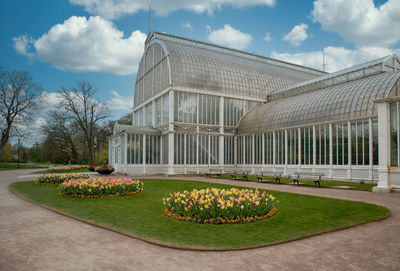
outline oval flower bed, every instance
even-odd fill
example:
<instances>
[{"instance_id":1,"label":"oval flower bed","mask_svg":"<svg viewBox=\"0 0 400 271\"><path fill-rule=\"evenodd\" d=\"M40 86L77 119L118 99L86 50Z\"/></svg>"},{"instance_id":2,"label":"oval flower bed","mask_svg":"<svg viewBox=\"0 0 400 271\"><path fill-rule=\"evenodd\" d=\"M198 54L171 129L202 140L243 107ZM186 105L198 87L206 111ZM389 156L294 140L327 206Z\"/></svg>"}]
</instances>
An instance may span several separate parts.
<instances>
[{"instance_id":1,"label":"oval flower bed","mask_svg":"<svg viewBox=\"0 0 400 271\"><path fill-rule=\"evenodd\" d=\"M170 193L168 198L163 198L163 202L166 207L164 210L165 215L179 220L188 221L192 221L200 223L212 223L216 224L225 223L239 223L252 222L265 219L275 214L277 210L275 198L264 191L261 195L258 190L254 190L244 189L240 190L236 188L227 189L207 188L207 189L178 192Z\"/></svg>"},{"instance_id":2,"label":"oval flower bed","mask_svg":"<svg viewBox=\"0 0 400 271\"><path fill-rule=\"evenodd\" d=\"M73 179L63 182L60 186L61 191L60 194L65 196L78 197L88 197L92 198L99 197L110 197L127 196L136 194L142 192L144 183L137 179L135 180L123 178L95 178L94 177L87 179Z\"/></svg>"},{"instance_id":3,"label":"oval flower bed","mask_svg":"<svg viewBox=\"0 0 400 271\"><path fill-rule=\"evenodd\" d=\"M35 178L35 183L38 184L60 184L64 182L65 181L73 179L85 179L89 178L89 175L85 174L44 174L46 175L42 175Z\"/></svg>"},{"instance_id":4,"label":"oval flower bed","mask_svg":"<svg viewBox=\"0 0 400 271\"><path fill-rule=\"evenodd\" d=\"M60 173L71 172L75 170L85 170L87 169L87 165L64 165L66 166L61 166L51 167L46 170L47 173Z\"/></svg>"}]
</instances>

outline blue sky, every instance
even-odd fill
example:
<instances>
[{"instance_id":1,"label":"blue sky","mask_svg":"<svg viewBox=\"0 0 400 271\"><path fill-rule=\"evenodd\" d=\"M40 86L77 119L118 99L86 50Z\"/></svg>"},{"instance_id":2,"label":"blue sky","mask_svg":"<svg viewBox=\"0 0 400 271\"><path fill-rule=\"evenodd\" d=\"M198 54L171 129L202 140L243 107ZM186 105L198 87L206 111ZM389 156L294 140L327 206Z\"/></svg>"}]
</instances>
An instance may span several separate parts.
<instances>
[{"instance_id":1,"label":"blue sky","mask_svg":"<svg viewBox=\"0 0 400 271\"><path fill-rule=\"evenodd\" d=\"M129 112L131 108L136 72L143 50L143 43L148 31L148 5L152 3L152 29L158 31L235 48L316 68L322 69L322 53L324 51L327 63L326 70L331 72L379 57L400 52L400 0L381 1L363 0L317 0L311 1L285 0L205 0L201 1L185 0L149 0L1 0L0 5L0 66L6 70L25 70L31 73L35 81L43 87L49 108L56 102L55 92L63 86L68 87L74 85L79 79L91 82L99 88L98 98L110 106L116 118ZM45 118L38 118L37 126L46 122Z\"/></svg>"}]
</instances>

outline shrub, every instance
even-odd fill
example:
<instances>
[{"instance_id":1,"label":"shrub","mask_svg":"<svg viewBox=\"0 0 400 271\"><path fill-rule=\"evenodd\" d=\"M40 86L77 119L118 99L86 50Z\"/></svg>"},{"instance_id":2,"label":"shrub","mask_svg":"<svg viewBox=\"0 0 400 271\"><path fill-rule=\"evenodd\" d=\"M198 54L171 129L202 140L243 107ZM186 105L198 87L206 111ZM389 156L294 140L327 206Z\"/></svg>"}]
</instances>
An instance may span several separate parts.
<instances>
[{"instance_id":1,"label":"shrub","mask_svg":"<svg viewBox=\"0 0 400 271\"><path fill-rule=\"evenodd\" d=\"M89 178L89 175L85 174L44 174L46 175L39 176L35 178L35 183L38 184L60 184L64 182L65 181L73 179L85 179Z\"/></svg>"},{"instance_id":2,"label":"shrub","mask_svg":"<svg viewBox=\"0 0 400 271\"><path fill-rule=\"evenodd\" d=\"M264 219L273 215L277 210L275 206L275 197L269 195L264 191L261 195L257 189L255 191L247 189L240 190L236 188L226 189L210 188L206 189L180 192L170 193L168 197L163 199L163 202L166 207L163 212L168 216L179 220L192 221L200 223L237 223L252 222Z\"/></svg>"},{"instance_id":3,"label":"shrub","mask_svg":"<svg viewBox=\"0 0 400 271\"><path fill-rule=\"evenodd\" d=\"M60 186L61 191L61 195L77 197L107 197L126 196L131 195L142 192L144 184L140 180L136 179L135 180L123 178L113 178L109 177L95 178L93 177L88 179L73 179L63 182Z\"/></svg>"}]
</instances>

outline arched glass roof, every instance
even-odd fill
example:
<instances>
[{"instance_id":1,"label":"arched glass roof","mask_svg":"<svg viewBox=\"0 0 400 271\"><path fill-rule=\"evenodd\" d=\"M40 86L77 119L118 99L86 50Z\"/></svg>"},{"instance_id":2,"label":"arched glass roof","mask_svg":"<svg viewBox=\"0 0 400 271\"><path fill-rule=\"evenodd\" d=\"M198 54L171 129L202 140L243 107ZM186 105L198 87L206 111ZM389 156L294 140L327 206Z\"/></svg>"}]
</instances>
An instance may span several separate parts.
<instances>
[{"instance_id":1,"label":"arched glass roof","mask_svg":"<svg viewBox=\"0 0 400 271\"><path fill-rule=\"evenodd\" d=\"M255 107L240 120L238 127L238 133L260 133L278 129L286 128L317 123L343 121L360 118L364 118L373 117L377 115L374 103L376 99L386 98L400 77L400 72L384 72L359 79L339 84L294 96L273 100L269 102Z\"/></svg>"},{"instance_id":2,"label":"arched glass roof","mask_svg":"<svg viewBox=\"0 0 400 271\"><path fill-rule=\"evenodd\" d=\"M162 45L169 60L171 74L172 86L177 87L196 89L219 92L225 94L252 97L263 99L275 91L318 76L325 74L321 71L264 57L241 51L196 41L186 39L162 33L154 32L148 38L146 42L146 48L154 41L158 41Z\"/></svg>"}]
</instances>

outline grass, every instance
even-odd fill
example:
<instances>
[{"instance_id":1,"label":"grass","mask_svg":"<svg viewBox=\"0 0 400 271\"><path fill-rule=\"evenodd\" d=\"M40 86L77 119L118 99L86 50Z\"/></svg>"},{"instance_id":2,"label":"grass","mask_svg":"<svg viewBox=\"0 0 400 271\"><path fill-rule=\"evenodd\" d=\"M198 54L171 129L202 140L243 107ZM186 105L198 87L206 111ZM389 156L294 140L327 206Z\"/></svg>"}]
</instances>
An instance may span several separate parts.
<instances>
[{"instance_id":1,"label":"grass","mask_svg":"<svg viewBox=\"0 0 400 271\"><path fill-rule=\"evenodd\" d=\"M42 168L46 168L52 165L53 164L43 163L20 163L20 167L19 169L29 169ZM0 163L0 171L9 170L13 170L18 169L18 164L19 163Z\"/></svg>"},{"instance_id":2,"label":"grass","mask_svg":"<svg viewBox=\"0 0 400 271\"><path fill-rule=\"evenodd\" d=\"M320 187L330 188L334 188L340 186L345 186L349 187L347 189L366 191L371 191L374 186L377 184L373 183L366 183L362 184L354 182L350 182L331 180L321 180L320 185L322 186ZM314 186L314 182L311 180L300 180L299 183L300 185L309 186ZM293 184L292 180L288 178L282 177L281 180L281 184ZM248 180L251 181L257 181L257 179L255 175L249 175ZM222 174L221 178L227 179L231 179L231 176L227 174ZM263 182L270 182L274 183L275 181L272 176L268 180L264 179Z\"/></svg>"},{"instance_id":3,"label":"grass","mask_svg":"<svg viewBox=\"0 0 400 271\"><path fill-rule=\"evenodd\" d=\"M232 186L190 181L166 180L144 180L144 192L130 197L90 199L86 198L73 198L63 197L58 195L56 186L36 185L32 182L17 182L12 184L12 190L18 194L32 201L62 213L136 237L160 244L186 248L205 249L235 249L255 247L286 241L355 225L384 218L390 214L389 210L380 206L359 202L341 200L273 191L268 192L275 196L279 201L277 214L268 219L254 223L226 225L199 224L191 222L182 222L166 217L163 213L162 197L167 196L170 192L214 187L227 188Z\"/></svg>"}]
</instances>

